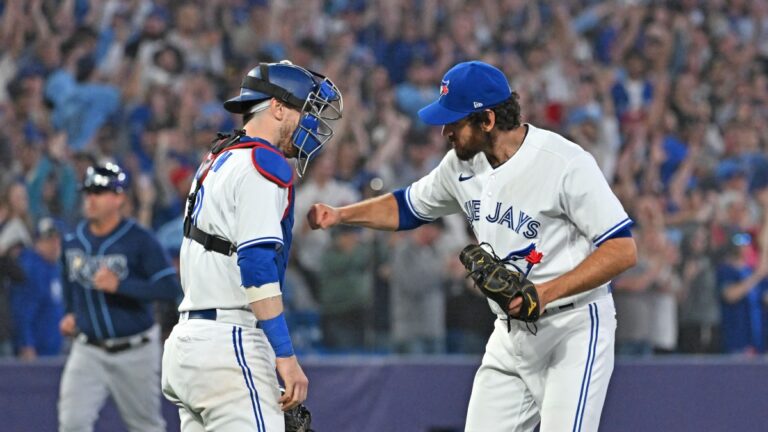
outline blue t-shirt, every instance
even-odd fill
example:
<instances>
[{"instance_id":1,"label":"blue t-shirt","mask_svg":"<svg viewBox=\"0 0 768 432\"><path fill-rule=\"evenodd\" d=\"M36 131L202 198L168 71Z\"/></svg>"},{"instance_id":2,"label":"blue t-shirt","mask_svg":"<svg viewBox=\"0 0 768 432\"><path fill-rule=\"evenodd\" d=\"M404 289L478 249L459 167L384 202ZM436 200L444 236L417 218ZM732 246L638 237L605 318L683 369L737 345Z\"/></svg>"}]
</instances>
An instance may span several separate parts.
<instances>
[{"instance_id":1,"label":"blue t-shirt","mask_svg":"<svg viewBox=\"0 0 768 432\"><path fill-rule=\"evenodd\" d=\"M19 257L18 262L25 275L24 281L11 285L11 304L15 333L15 343L16 349L24 347L33 347L39 356L52 356L57 355L61 352L62 338L59 331L59 323L63 315L62 287L60 278L61 268L58 262L51 263L47 261L34 250L29 248L22 251Z\"/></svg>"},{"instance_id":2,"label":"blue t-shirt","mask_svg":"<svg viewBox=\"0 0 768 432\"><path fill-rule=\"evenodd\" d=\"M761 299L760 285L756 285L744 298L733 304L727 303L721 298L722 321L721 336L724 351L728 353L741 352L751 346L761 353L763 349ZM722 264L717 271L717 277L718 289L722 292L730 285L741 282L751 275L752 270L746 266L740 269L728 264Z\"/></svg>"}]
</instances>

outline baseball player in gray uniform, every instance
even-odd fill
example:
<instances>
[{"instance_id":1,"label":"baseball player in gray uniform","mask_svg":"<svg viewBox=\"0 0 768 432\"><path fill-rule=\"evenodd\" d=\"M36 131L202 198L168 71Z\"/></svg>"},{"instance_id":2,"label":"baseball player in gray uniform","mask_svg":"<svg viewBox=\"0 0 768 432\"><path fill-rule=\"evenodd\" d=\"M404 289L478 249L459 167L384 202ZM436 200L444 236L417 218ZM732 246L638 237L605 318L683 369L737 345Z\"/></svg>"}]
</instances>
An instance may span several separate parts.
<instances>
[{"instance_id":1,"label":"baseball player in gray uniform","mask_svg":"<svg viewBox=\"0 0 768 432\"><path fill-rule=\"evenodd\" d=\"M515 298L505 311L489 299L492 311L499 316L474 381L466 422L466 432L531 431L540 423L542 431L596 431L614 363L615 310L608 281L636 263L636 248L629 229L631 222L591 155L576 144L552 132L522 123L519 103L501 70L485 63L476 61L459 63L447 72L441 82L439 99L418 112L423 122L442 126L442 133L452 147L437 168L405 189L338 209L316 203L307 214L312 228L326 228L342 223L391 230L411 229L445 215L463 211L479 241L487 244L506 264L521 271L535 286L539 301L530 303L541 310L541 318L535 324L509 319L521 316L521 298Z\"/></svg>"},{"instance_id":2,"label":"baseball player in gray uniform","mask_svg":"<svg viewBox=\"0 0 768 432\"><path fill-rule=\"evenodd\" d=\"M243 115L244 130L217 143L199 169L192 187L184 227L185 238L180 253L181 278L184 297L179 309L181 318L166 342L163 363L162 385L165 396L178 406L183 431L241 432L246 431L284 431L285 425L283 411L288 411L306 399L308 382L296 358L283 312L282 285L290 251L294 200L293 171L286 158L297 158L299 175L303 173L307 163L333 135L329 122L341 117L341 93L328 78L288 62L259 64L243 80L240 95L224 103L225 109ZM283 381L285 392L281 397L275 370Z\"/></svg>"},{"instance_id":3,"label":"baseball player in gray uniform","mask_svg":"<svg viewBox=\"0 0 768 432\"><path fill-rule=\"evenodd\" d=\"M63 334L75 337L61 380L59 403L59 431L64 432L90 432L107 397L112 396L126 425L131 432L165 432L165 423L161 414L159 379L160 359L159 328L154 319L153 300L177 300L181 293L176 272L154 236L131 219L122 218L121 211L126 199L127 177L116 164L89 167L83 184L85 220L79 223L74 231L63 238L63 293L66 314L59 325Z\"/></svg>"}]
</instances>

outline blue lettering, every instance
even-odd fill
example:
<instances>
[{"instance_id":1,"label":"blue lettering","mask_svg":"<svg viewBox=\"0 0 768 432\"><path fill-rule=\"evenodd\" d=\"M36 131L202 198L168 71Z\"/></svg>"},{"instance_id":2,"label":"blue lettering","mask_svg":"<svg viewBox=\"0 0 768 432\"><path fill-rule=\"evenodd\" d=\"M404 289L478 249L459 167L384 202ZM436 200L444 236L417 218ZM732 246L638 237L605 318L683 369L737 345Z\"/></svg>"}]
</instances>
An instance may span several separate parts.
<instances>
[{"instance_id":1,"label":"blue lettering","mask_svg":"<svg viewBox=\"0 0 768 432\"><path fill-rule=\"evenodd\" d=\"M493 212L485 215L484 220L490 223L497 223L500 225L506 225L508 229L512 230L519 234L521 234L521 230L525 230L522 234L526 239L533 239L538 237L538 233L541 223L523 211L519 211L517 221L514 217L514 206L510 206L502 213L502 202L497 202ZM464 207L467 217L468 222L479 221L481 200L469 200L464 203Z\"/></svg>"},{"instance_id":2,"label":"blue lettering","mask_svg":"<svg viewBox=\"0 0 768 432\"><path fill-rule=\"evenodd\" d=\"M538 235L538 229L540 226L540 222L535 220L528 222L527 228L529 228L523 234L525 238L530 239L536 238Z\"/></svg>"},{"instance_id":3,"label":"blue lettering","mask_svg":"<svg viewBox=\"0 0 768 432\"><path fill-rule=\"evenodd\" d=\"M480 214L480 204L481 204L480 200L472 200L472 220L475 221L479 220Z\"/></svg>"},{"instance_id":4,"label":"blue lettering","mask_svg":"<svg viewBox=\"0 0 768 432\"><path fill-rule=\"evenodd\" d=\"M522 211L520 211L518 221L514 229L514 231L518 234L520 229L524 224L532 219L531 216L529 216Z\"/></svg>"},{"instance_id":5,"label":"blue lettering","mask_svg":"<svg viewBox=\"0 0 768 432\"><path fill-rule=\"evenodd\" d=\"M204 186L201 186L197 193L194 207L191 216L193 222L196 226L199 215L202 208L202 204L204 197Z\"/></svg>"},{"instance_id":6,"label":"blue lettering","mask_svg":"<svg viewBox=\"0 0 768 432\"><path fill-rule=\"evenodd\" d=\"M500 202L497 202L496 206L495 213L492 217L490 215L486 216L486 220L489 222L493 223L497 222L500 214L501 204Z\"/></svg>"},{"instance_id":7,"label":"blue lettering","mask_svg":"<svg viewBox=\"0 0 768 432\"><path fill-rule=\"evenodd\" d=\"M500 221L498 222L501 226L501 224L506 223L507 227L512 230L513 218L513 206L510 206L505 212L502 217Z\"/></svg>"},{"instance_id":8,"label":"blue lettering","mask_svg":"<svg viewBox=\"0 0 768 432\"><path fill-rule=\"evenodd\" d=\"M466 212L467 221L471 223L471 222L479 220L480 206L480 200L471 200L464 203L465 212Z\"/></svg>"},{"instance_id":9,"label":"blue lettering","mask_svg":"<svg viewBox=\"0 0 768 432\"><path fill-rule=\"evenodd\" d=\"M211 169L211 171L215 172L227 161L229 157L231 157L232 153L228 151L223 154L217 158L213 165Z\"/></svg>"}]
</instances>

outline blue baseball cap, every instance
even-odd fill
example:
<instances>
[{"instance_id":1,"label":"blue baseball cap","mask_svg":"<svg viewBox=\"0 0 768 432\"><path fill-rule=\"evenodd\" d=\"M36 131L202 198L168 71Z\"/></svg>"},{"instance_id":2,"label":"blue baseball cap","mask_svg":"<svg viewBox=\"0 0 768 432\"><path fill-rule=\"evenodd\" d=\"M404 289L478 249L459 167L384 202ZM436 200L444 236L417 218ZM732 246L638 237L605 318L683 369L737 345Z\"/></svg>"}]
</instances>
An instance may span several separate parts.
<instances>
[{"instance_id":1,"label":"blue baseball cap","mask_svg":"<svg viewBox=\"0 0 768 432\"><path fill-rule=\"evenodd\" d=\"M472 113L482 111L500 104L509 98L512 92L507 79L501 70L489 64L479 61L471 61L457 64L446 73L441 82L439 99L418 111L419 116L424 123L435 125L444 125L458 121Z\"/></svg>"}]
</instances>

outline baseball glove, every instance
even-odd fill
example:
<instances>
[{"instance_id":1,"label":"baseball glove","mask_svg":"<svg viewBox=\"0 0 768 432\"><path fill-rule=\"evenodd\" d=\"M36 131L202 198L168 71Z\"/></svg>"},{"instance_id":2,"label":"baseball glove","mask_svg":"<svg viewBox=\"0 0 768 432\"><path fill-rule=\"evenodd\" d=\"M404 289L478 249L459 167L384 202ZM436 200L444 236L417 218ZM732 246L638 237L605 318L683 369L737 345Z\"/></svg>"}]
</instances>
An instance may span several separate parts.
<instances>
[{"instance_id":1,"label":"baseball glove","mask_svg":"<svg viewBox=\"0 0 768 432\"><path fill-rule=\"evenodd\" d=\"M289 410L284 413L285 421L285 432L313 432L310 427L311 421L311 412L302 404L299 405Z\"/></svg>"},{"instance_id":2,"label":"baseball glove","mask_svg":"<svg viewBox=\"0 0 768 432\"><path fill-rule=\"evenodd\" d=\"M539 299L537 291L533 283L529 281L522 272L514 271L507 268L507 262L499 258L492 250L488 251L481 246L486 245L490 247L486 242L479 245L472 244L465 247L460 254L460 260L477 286L483 294L495 302L508 314L508 318L516 319L529 323L535 323L540 317ZM509 315L509 305L515 297L521 297L522 302L519 314L515 316Z\"/></svg>"}]
</instances>

